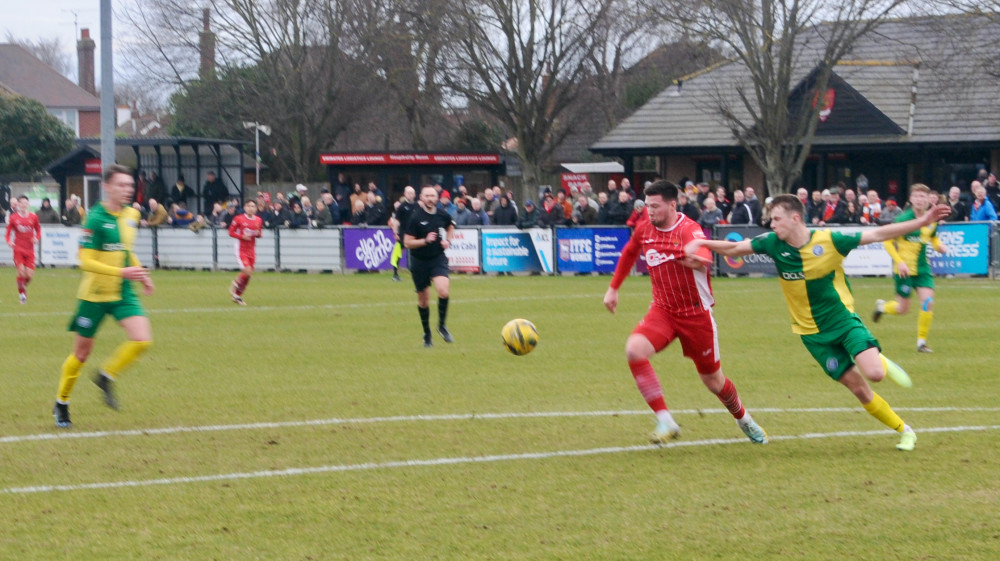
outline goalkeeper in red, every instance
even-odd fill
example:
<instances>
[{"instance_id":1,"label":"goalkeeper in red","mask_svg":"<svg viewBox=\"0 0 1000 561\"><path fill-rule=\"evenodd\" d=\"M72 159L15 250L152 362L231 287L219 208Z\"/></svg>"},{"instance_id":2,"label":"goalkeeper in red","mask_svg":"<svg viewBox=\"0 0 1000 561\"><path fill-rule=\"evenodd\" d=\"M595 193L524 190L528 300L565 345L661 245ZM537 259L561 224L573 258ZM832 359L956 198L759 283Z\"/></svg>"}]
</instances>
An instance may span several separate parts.
<instances>
[{"instance_id":1,"label":"goalkeeper in red","mask_svg":"<svg viewBox=\"0 0 1000 561\"><path fill-rule=\"evenodd\" d=\"M256 256L256 239L262 236L263 224L262 218L256 215L257 209L255 200L247 200L244 205L244 213L234 217L229 227L229 235L237 240L235 249L237 258L241 267L241 272L233 282L231 287L230 294L234 303L245 306L246 304L242 297L254 271Z\"/></svg>"},{"instance_id":2,"label":"goalkeeper in red","mask_svg":"<svg viewBox=\"0 0 1000 561\"><path fill-rule=\"evenodd\" d=\"M946 249L937 236L937 223L934 222L886 241L883 245L892 259L895 285L897 298L893 301L877 300L872 320L877 323L884 314L895 315L904 315L909 311L911 299L915 290L920 304L917 325L917 351L927 353L933 352L927 344L927 339L933 318L934 280L932 271L926 255L926 248L929 244L939 253L945 253ZM893 222L902 222L925 216L931 205L931 189L924 184L914 184L910 190L910 206L897 217Z\"/></svg>"},{"instance_id":3,"label":"goalkeeper in red","mask_svg":"<svg viewBox=\"0 0 1000 561\"><path fill-rule=\"evenodd\" d=\"M63 363L54 411L56 425L61 428L72 428L69 413L70 395L84 364L92 351L97 330L106 315L111 315L125 331L128 340L118 346L111 357L102 365L93 382L103 391L105 404L114 409L119 408L113 387L118 375L148 350L152 343L151 323L129 281L140 281L147 295L153 294L154 286L148 271L141 265L132 250L140 218L139 212L130 206L135 186L131 169L113 164L103 174L104 200L89 211L81 234L79 256L82 279L78 292L79 306L68 328L76 333L73 351Z\"/></svg>"},{"instance_id":4,"label":"goalkeeper in red","mask_svg":"<svg viewBox=\"0 0 1000 561\"><path fill-rule=\"evenodd\" d=\"M9 214L5 238L8 245L12 248L14 262L17 272L17 287L20 304L27 304L27 299L26 287L32 280L35 267L35 246L41 237L41 230L39 220L36 214L30 212L28 196L21 195L17 200L16 211Z\"/></svg>"},{"instance_id":5,"label":"goalkeeper in red","mask_svg":"<svg viewBox=\"0 0 1000 561\"><path fill-rule=\"evenodd\" d=\"M646 315L628 338L625 348L627 363L642 396L657 417L657 426L651 437L652 442L659 443L680 437L680 429L666 405L660 382L650 362L652 356L666 348L675 338L680 340L684 355L693 361L704 385L719 399L736 420L737 424L753 443L767 444L767 435L744 408L734 383L722 373L717 326L712 313L714 302L707 268L704 261L684 255L685 245L692 240L705 238L701 226L677 210L678 187L661 179L644 190L648 219L641 220L623 250L610 285L604 297L604 306L614 314L619 300L618 290L641 253L645 257L652 286L653 300ZM710 254L704 250L701 259L708 260Z\"/></svg>"}]
</instances>

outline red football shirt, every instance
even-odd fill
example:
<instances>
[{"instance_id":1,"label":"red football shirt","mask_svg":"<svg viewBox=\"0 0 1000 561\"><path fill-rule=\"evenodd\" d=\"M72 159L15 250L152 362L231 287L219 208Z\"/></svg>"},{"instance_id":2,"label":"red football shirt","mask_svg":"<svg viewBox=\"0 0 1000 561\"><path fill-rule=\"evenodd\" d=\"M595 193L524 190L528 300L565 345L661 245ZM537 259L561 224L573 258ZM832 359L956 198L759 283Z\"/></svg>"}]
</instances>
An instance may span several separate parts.
<instances>
[{"instance_id":1,"label":"red football shirt","mask_svg":"<svg viewBox=\"0 0 1000 561\"><path fill-rule=\"evenodd\" d=\"M681 264L680 260L684 258L684 248L687 243L697 238L704 238L703 230L698 224L680 212L674 225L665 229L656 228L646 219L640 220L624 248L611 283L612 288L619 289L640 254L644 256L649 270L653 297L652 305L659 307L676 316L694 315L712 307L714 302L707 270L695 270ZM711 256L705 247L698 253L707 259Z\"/></svg>"},{"instance_id":2,"label":"red football shirt","mask_svg":"<svg viewBox=\"0 0 1000 561\"><path fill-rule=\"evenodd\" d=\"M246 214L239 214L234 217L229 227L229 235L239 240L239 248L241 253L253 252L255 248L255 240L262 236L263 222L262 217L255 215L252 217ZM246 234L251 236L250 240L242 239Z\"/></svg>"},{"instance_id":3,"label":"red football shirt","mask_svg":"<svg viewBox=\"0 0 1000 561\"><path fill-rule=\"evenodd\" d=\"M23 216L18 212L12 212L8 217L8 222L6 230L6 240L10 244L13 232L14 247L19 250L26 251L33 251L34 247L34 239L41 239L41 230L39 221L37 215L29 212L27 216Z\"/></svg>"}]
</instances>

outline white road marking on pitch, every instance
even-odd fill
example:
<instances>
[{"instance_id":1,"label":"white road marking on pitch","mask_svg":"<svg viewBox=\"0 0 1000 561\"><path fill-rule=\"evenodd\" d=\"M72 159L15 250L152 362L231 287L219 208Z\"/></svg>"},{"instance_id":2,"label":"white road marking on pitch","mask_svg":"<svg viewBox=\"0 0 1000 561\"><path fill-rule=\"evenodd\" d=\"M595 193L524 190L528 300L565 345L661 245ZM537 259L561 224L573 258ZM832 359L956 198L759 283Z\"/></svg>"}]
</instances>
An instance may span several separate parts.
<instances>
[{"instance_id":1,"label":"white road marking on pitch","mask_svg":"<svg viewBox=\"0 0 1000 561\"><path fill-rule=\"evenodd\" d=\"M744 438L731 438L675 442L664 445L643 445L529 453L396 461L281 469L187 477L165 478L146 480L114 481L71 485L47 485L20 487L0 488L0 494L23 494L168 485L306 475L314 474L381 470L414 467L432 467L452 465L547 459L566 457L575 457L654 450L660 448L671 448L744 443L749 445ZM771 436L772 441L882 435L892 431L886 430L872 431L846 431L827 433L808 433L800 435ZM1000 430L1000 425L968 426L924 428L921 433L982 431Z\"/></svg>"},{"instance_id":2,"label":"white road marking on pitch","mask_svg":"<svg viewBox=\"0 0 1000 561\"><path fill-rule=\"evenodd\" d=\"M419 415L379 417L313 419L300 421L264 422L240 424L168 427L111 431L78 432L62 430L56 432L26 435L16 435L0 437L0 444L50 440L161 435L283 428L297 428L317 426L406 422L493 420L532 418L630 416L652 414L647 410L622 410L617 411L543 412ZM750 411L756 413L842 413L863 412L863 408L829 407L825 408L755 408ZM967 407L896 407L895 411L912 412L999 412L1000 407L971 408ZM721 408L672 410L675 415L729 414L727 410Z\"/></svg>"}]
</instances>

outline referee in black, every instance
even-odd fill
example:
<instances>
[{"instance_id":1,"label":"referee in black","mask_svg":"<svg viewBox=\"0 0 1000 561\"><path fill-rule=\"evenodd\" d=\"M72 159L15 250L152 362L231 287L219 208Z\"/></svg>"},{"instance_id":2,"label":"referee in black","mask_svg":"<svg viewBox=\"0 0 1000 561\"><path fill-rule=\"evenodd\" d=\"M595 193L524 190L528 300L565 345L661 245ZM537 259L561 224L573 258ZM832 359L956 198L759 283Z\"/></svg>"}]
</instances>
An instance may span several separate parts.
<instances>
[{"instance_id":1,"label":"referee in black","mask_svg":"<svg viewBox=\"0 0 1000 561\"><path fill-rule=\"evenodd\" d=\"M438 295L438 307L439 317L438 332L447 343L453 342L453 338L446 326L446 322L450 285L448 261L445 251L450 245L455 225L449 213L437 207L438 194L434 186L424 186L421 190L418 204L412 213L409 221L404 230L403 244L410 252L409 266L418 298L418 309L424 333L424 347L433 347L429 317L429 289L432 282Z\"/></svg>"}]
</instances>

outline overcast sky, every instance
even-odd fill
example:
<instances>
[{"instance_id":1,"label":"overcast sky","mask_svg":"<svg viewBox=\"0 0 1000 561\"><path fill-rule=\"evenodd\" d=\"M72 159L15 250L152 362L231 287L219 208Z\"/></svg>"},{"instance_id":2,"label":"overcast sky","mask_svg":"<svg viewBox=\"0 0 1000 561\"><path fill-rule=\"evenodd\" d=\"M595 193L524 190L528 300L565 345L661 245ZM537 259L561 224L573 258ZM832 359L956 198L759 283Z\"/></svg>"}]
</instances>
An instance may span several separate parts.
<instances>
[{"instance_id":1,"label":"overcast sky","mask_svg":"<svg viewBox=\"0 0 1000 561\"><path fill-rule=\"evenodd\" d=\"M71 55L74 69L76 65L76 42L79 36L79 29L88 28L97 46L97 72L99 81L100 67L100 0L23 0L4 2L3 14L0 18L0 42L6 42L8 33L19 39L36 42L40 39L51 40L58 38L64 49ZM115 10L125 5L128 0L111 0Z\"/></svg>"}]
</instances>

